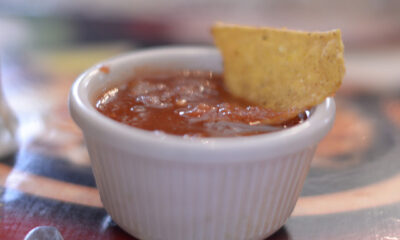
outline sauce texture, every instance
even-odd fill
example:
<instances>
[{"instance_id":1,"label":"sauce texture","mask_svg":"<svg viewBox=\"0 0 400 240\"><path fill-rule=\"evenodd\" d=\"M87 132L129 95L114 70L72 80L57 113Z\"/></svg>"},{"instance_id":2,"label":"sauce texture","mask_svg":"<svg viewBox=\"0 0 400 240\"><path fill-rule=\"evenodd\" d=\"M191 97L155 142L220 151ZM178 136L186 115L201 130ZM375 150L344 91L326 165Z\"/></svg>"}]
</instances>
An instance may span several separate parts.
<instances>
[{"instance_id":1,"label":"sauce texture","mask_svg":"<svg viewBox=\"0 0 400 240\"><path fill-rule=\"evenodd\" d=\"M244 136L267 133L298 124L307 119L309 112L305 112L279 126L272 126L262 123L266 119L275 117L280 114L237 98L228 93L224 87L222 76L211 72L201 71L161 71L148 74L139 74L120 86L106 90L96 99L96 107L99 112L115 120L133 127L188 137L225 137Z\"/></svg>"}]
</instances>

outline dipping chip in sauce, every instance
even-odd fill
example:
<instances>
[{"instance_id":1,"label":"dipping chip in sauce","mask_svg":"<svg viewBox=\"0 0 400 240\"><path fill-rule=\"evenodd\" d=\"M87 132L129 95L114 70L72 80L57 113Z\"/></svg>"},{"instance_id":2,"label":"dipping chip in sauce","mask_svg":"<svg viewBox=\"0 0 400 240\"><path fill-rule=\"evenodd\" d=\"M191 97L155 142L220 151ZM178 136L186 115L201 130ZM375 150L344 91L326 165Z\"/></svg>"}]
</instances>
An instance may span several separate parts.
<instances>
[{"instance_id":1,"label":"dipping chip in sauce","mask_svg":"<svg viewBox=\"0 0 400 240\"><path fill-rule=\"evenodd\" d=\"M206 137L221 137L242 136L266 133L300 123L308 117L309 109L321 103L328 97L333 95L340 87L345 70L343 56L343 47L340 30L325 32L303 32L284 29L260 28L222 24L213 25L212 32L216 45L219 49L223 58L224 68L223 76L211 72L201 71L156 71L134 76L129 82L105 92L97 99L96 107L100 112L113 119L128 125L146 130L157 131L178 135Z\"/></svg>"},{"instance_id":2,"label":"dipping chip in sauce","mask_svg":"<svg viewBox=\"0 0 400 240\"><path fill-rule=\"evenodd\" d=\"M171 134L177 135L203 137L222 137L243 136L267 133L298 124L307 119L309 112L305 111L279 125L273 126L267 124L282 118L287 119L287 112L275 112L261 106L255 105L233 96L225 88L223 82L223 76L208 71L156 71L140 75L133 76L131 80L115 88L108 89L99 96L96 101L96 107L98 111L115 120L134 127L152 131L160 131Z\"/></svg>"}]
</instances>

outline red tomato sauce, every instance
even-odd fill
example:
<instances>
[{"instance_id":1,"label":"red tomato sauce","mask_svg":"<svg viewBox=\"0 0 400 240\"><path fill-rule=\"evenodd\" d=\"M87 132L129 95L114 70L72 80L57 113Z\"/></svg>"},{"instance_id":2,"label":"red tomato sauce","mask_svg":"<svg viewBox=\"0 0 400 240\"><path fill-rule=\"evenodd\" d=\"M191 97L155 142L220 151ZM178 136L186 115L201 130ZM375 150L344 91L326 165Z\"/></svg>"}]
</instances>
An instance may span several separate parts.
<instances>
[{"instance_id":1,"label":"red tomato sauce","mask_svg":"<svg viewBox=\"0 0 400 240\"><path fill-rule=\"evenodd\" d=\"M270 126L262 122L266 119L276 117L278 113L237 98L228 93L224 86L222 76L211 72L201 71L169 71L135 76L123 85L106 90L96 100L96 107L99 112L117 121L134 127L152 131L160 131L170 134L194 137L223 137L244 136L267 133L298 124L307 119L309 112L305 112L279 126Z\"/></svg>"}]
</instances>

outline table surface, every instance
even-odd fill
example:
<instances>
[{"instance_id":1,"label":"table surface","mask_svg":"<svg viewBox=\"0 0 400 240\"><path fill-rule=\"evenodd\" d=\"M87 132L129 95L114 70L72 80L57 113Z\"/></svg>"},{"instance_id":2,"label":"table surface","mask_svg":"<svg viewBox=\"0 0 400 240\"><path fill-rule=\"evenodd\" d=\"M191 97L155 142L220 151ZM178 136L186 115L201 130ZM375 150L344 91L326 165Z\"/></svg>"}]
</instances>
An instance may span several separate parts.
<instances>
[{"instance_id":1,"label":"table surface","mask_svg":"<svg viewBox=\"0 0 400 240\"><path fill-rule=\"evenodd\" d=\"M87 67L101 59L138 48L131 44L117 43L97 44L72 44L62 48L16 49L5 53L2 60L3 92L18 121L18 130L16 136L17 147L9 149L0 156L0 239L22 239L32 228L42 225L56 226L65 239L135 239L127 234L114 223L102 206L90 166L90 162L81 133L69 116L67 105L68 90L76 76ZM347 239L371 239L400 240L400 87L397 67L381 71L398 77L384 81L377 87L374 73L369 74L367 66L377 63L361 60L363 55L355 53L348 57L349 74L344 85L336 97L337 113L334 127L318 148L300 198L292 215L284 226L269 239L274 240ZM397 47L393 50L384 50L385 54L400 63L400 52ZM379 50L368 59L375 59L383 56Z\"/></svg>"}]
</instances>

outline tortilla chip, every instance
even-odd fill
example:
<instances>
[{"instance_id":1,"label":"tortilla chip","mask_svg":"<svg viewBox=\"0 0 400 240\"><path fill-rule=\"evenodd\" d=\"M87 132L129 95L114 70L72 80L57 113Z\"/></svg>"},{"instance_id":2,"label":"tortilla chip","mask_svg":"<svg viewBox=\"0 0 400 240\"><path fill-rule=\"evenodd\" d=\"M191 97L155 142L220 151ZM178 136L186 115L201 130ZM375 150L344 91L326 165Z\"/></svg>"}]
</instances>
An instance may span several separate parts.
<instances>
[{"instance_id":1,"label":"tortilla chip","mask_svg":"<svg viewBox=\"0 0 400 240\"><path fill-rule=\"evenodd\" d=\"M343 53L343 46L340 29L324 32L305 32L263 27L259 28L218 23L212 27L212 32L216 46L220 49L224 63L224 79L226 87L234 95L278 112L289 111L298 113L323 102L329 96L333 96L340 86L345 72Z\"/></svg>"}]
</instances>

